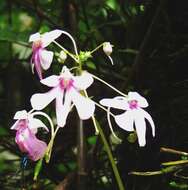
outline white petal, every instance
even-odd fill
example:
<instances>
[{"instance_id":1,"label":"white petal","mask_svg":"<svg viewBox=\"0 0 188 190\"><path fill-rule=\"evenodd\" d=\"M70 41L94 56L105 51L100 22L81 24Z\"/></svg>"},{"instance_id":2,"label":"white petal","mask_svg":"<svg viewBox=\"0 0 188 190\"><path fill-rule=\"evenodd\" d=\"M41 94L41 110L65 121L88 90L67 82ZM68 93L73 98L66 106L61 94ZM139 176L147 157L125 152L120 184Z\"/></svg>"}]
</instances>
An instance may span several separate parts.
<instances>
[{"instance_id":1,"label":"white petal","mask_svg":"<svg viewBox=\"0 0 188 190\"><path fill-rule=\"evenodd\" d=\"M56 112L57 122L58 126L62 127L66 124L66 120L69 112L70 112L71 106L71 98L69 92L67 92L64 94L62 91L61 94L60 92L56 98ZM64 101L64 105L63 102L63 96L65 95Z\"/></svg>"},{"instance_id":2,"label":"white petal","mask_svg":"<svg viewBox=\"0 0 188 190\"><path fill-rule=\"evenodd\" d=\"M152 134L154 138L155 135L155 126L152 118L151 115L144 110L142 109L140 109L143 115L143 117L145 117L148 121L150 123L152 130Z\"/></svg>"},{"instance_id":3,"label":"white petal","mask_svg":"<svg viewBox=\"0 0 188 190\"><path fill-rule=\"evenodd\" d=\"M71 89L70 92L72 99L72 100L76 107L80 118L81 119L83 120L88 119L94 114L95 106L94 102L88 98L87 98L83 96L75 90L73 89Z\"/></svg>"},{"instance_id":4,"label":"white petal","mask_svg":"<svg viewBox=\"0 0 188 190\"><path fill-rule=\"evenodd\" d=\"M40 54L40 62L43 69L45 70L49 69L50 66L52 62L54 53L52 51L42 50Z\"/></svg>"},{"instance_id":5,"label":"white petal","mask_svg":"<svg viewBox=\"0 0 188 190\"><path fill-rule=\"evenodd\" d=\"M100 99L100 104L104 106L110 107L118 109L126 110L128 109L128 105L126 101L124 100L124 96L122 99L118 98L120 99L115 98L111 99L105 98L101 100Z\"/></svg>"},{"instance_id":6,"label":"white petal","mask_svg":"<svg viewBox=\"0 0 188 190\"><path fill-rule=\"evenodd\" d=\"M12 126L10 129L13 130L17 130L17 125L19 121L18 119Z\"/></svg>"},{"instance_id":7,"label":"white petal","mask_svg":"<svg viewBox=\"0 0 188 190\"><path fill-rule=\"evenodd\" d=\"M131 111L126 111L125 113L118 115L115 116L115 120L118 126L127 131L134 131L134 121Z\"/></svg>"},{"instance_id":8,"label":"white petal","mask_svg":"<svg viewBox=\"0 0 188 190\"><path fill-rule=\"evenodd\" d=\"M148 103L146 99L142 96L136 92L129 92L128 95L129 100L137 100L138 102L138 106L144 108L148 106Z\"/></svg>"},{"instance_id":9,"label":"white petal","mask_svg":"<svg viewBox=\"0 0 188 190\"><path fill-rule=\"evenodd\" d=\"M29 127L34 134L37 133L37 129L39 128L43 128L47 131L49 131L45 124L40 120L32 117L30 117L29 120Z\"/></svg>"},{"instance_id":10,"label":"white petal","mask_svg":"<svg viewBox=\"0 0 188 190\"><path fill-rule=\"evenodd\" d=\"M78 89L80 90L84 90L88 88L93 82L93 78L88 72L84 71L85 72L82 72L81 76L78 76L74 77L74 81L73 85Z\"/></svg>"},{"instance_id":11,"label":"white petal","mask_svg":"<svg viewBox=\"0 0 188 190\"><path fill-rule=\"evenodd\" d=\"M139 146L143 147L144 145L145 147L146 141L146 125L145 120L142 114L138 111L137 110L134 114L135 119L135 123L136 131L138 138Z\"/></svg>"},{"instance_id":12,"label":"white petal","mask_svg":"<svg viewBox=\"0 0 188 190\"><path fill-rule=\"evenodd\" d=\"M53 89L46 93L39 93L32 95L31 99L30 100L31 104L33 108L33 109L37 110L41 110L45 108L57 95L59 89L57 88L53 88Z\"/></svg>"},{"instance_id":13,"label":"white petal","mask_svg":"<svg viewBox=\"0 0 188 190\"><path fill-rule=\"evenodd\" d=\"M46 47L47 46L62 34L62 31L57 29L50 32L47 32L42 35L42 41L43 47Z\"/></svg>"},{"instance_id":14,"label":"white petal","mask_svg":"<svg viewBox=\"0 0 188 190\"><path fill-rule=\"evenodd\" d=\"M69 69L65 66L63 66L62 69L60 76L64 78L68 78L72 79L73 77L73 76Z\"/></svg>"},{"instance_id":15,"label":"white petal","mask_svg":"<svg viewBox=\"0 0 188 190\"><path fill-rule=\"evenodd\" d=\"M56 87L59 83L59 76L55 75L52 75L44 79L40 80L41 83L47 86L52 87Z\"/></svg>"},{"instance_id":16,"label":"white petal","mask_svg":"<svg viewBox=\"0 0 188 190\"><path fill-rule=\"evenodd\" d=\"M31 35L30 34L29 41L30 42L32 42L37 41L41 39L41 37L40 33L36 33Z\"/></svg>"},{"instance_id":17,"label":"white petal","mask_svg":"<svg viewBox=\"0 0 188 190\"><path fill-rule=\"evenodd\" d=\"M28 118L28 114L26 110L21 110L23 111L17 111L14 116L14 119L18 119L16 120L21 119L27 119Z\"/></svg>"}]
</instances>

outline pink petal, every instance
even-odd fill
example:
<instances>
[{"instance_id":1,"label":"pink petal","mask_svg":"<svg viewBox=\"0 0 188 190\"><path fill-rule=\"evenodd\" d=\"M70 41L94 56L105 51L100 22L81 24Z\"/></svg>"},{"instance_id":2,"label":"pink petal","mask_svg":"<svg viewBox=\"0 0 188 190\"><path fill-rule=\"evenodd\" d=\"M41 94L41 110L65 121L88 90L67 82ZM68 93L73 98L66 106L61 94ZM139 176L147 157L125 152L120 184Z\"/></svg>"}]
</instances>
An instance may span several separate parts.
<instances>
[{"instance_id":1,"label":"pink petal","mask_svg":"<svg viewBox=\"0 0 188 190\"><path fill-rule=\"evenodd\" d=\"M118 109L126 110L128 109L128 105L127 100L123 97L116 97L112 99L106 98L105 98L101 100L100 99L100 104L104 106L105 106Z\"/></svg>"},{"instance_id":2,"label":"pink petal","mask_svg":"<svg viewBox=\"0 0 188 190\"><path fill-rule=\"evenodd\" d=\"M34 66L41 81L42 77L42 71L41 67L40 58L41 51L44 51L40 49L37 49L34 53L33 51L33 55L31 61L33 65L34 63Z\"/></svg>"},{"instance_id":3,"label":"pink petal","mask_svg":"<svg viewBox=\"0 0 188 190\"><path fill-rule=\"evenodd\" d=\"M132 115L131 111L126 111L125 113L118 115L115 116L115 120L118 126L123 129L127 131L134 131L134 119Z\"/></svg>"},{"instance_id":4,"label":"pink petal","mask_svg":"<svg viewBox=\"0 0 188 190\"><path fill-rule=\"evenodd\" d=\"M72 99L73 102L77 109L77 111L79 115L80 119L84 120L88 119L94 114L95 108L95 103L90 99L83 96L74 89L71 89L70 92Z\"/></svg>"},{"instance_id":5,"label":"pink petal","mask_svg":"<svg viewBox=\"0 0 188 190\"><path fill-rule=\"evenodd\" d=\"M139 146L142 147L146 145L146 125L145 120L142 114L143 113L141 113L138 111L136 111L134 115L135 119L136 134L137 132Z\"/></svg>"},{"instance_id":6,"label":"pink petal","mask_svg":"<svg viewBox=\"0 0 188 190\"><path fill-rule=\"evenodd\" d=\"M50 32L45 32L47 33L42 34L42 46L45 47L46 47L52 42L59 37L62 33L62 31L57 29L55 30L54 30Z\"/></svg>"},{"instance_id":7,"label":"pink petal","mask_svg":"<svg viewBox=\"0 0 188 190\"><path fill-rule=\"evenodd\" d=\"M59 76L55 75L52 75L46 78L41 80L40 82L45 85L51 87L56 87L59 83Z\"/></svg>"},{"instance_id":8,"label":"pink petal","mask_svg":"<svg viewBox=\"0 0 188 190\"><path fill-rule=\"evenodd\" d=\"M57 88L53 88L53 89L46 93L39 93L32 95L31 99L30 100L31 104L33 108L33 109L37 110L41 110L45 108L49 103L53 101L57 95L59 89Z\"/></svg>"},{"instance_id":9,"label":"pink petal","mask_svg":"<svg viewBox=\"0 0 188 190\"><path fill-rule=\"evenodd\" d=\"M148 103L146 99L142 96L136 92L129 92L128 94L128 98L131 100L137 100L138 102L138 106L143 108L148 107Z\"/></svg>"},{"instance_id":10,"label":"pink petal","mask_svg":"<svg viewBox=\"0 0 188 190\"><path fill-rule=\"evenodd\" d=\"M77 76L73 78L74 82L73 85L79 90L84 90L88 88L93 82L93 78L88 72L84 71L85 72L82 72L81 76Z\"/></svg>"},{"instance_id":11,"label":"pink petal","mask_svg":"<svg viewBox=\"0 0 188 190\"><path fill-rule=\"evenodd\" d=\"M56 98L56 110L57 122L58 126L62 127L66 124L66 120L69 112L70 112L71 106L71 99L70 95L68 91L64 94L63 92L64 91L60 92ZM63 102L63 96L65 96L64 101L64 105Z\"/></svg>"},{"instance_id":12,"label":"pink petal","mask_svg":"<svg viewBox=\"0 0 188 190\"><path fill-rule=\"evenodd\" d=\"M11 128L11 129L15 130L19 130L27 127L28 121L27 119L19 119L21 120L17 120L13 125Z\"/></svg>"},{"instance_id":13,"label":"pink petal","mask_svg":"<svg viewBox=\"0 0 188 190\"><path fill-rule=\"evenodd\" d=\"M28 153L29 157L34 161L35 161L43 157L46 151L47 146L46 143L36 138L36 136L31 132L29 128L25 128L27 129L18 130L16 134L16 142L18 145L21 151L24 152Z\"/></svg>"},{"instance_id":14,"label":"pink petal","mask_svg":"<svg viewBox=\"0 0 188 190\"><path fill-rule=\"evenodd\" d=\"M41 50L39 57L40 55L40 62L43 69L45 70L49 69L50 66L52 62L54 53L52 51L48 51L43 49L44 50Z\"/></svg>"}]
</instances>

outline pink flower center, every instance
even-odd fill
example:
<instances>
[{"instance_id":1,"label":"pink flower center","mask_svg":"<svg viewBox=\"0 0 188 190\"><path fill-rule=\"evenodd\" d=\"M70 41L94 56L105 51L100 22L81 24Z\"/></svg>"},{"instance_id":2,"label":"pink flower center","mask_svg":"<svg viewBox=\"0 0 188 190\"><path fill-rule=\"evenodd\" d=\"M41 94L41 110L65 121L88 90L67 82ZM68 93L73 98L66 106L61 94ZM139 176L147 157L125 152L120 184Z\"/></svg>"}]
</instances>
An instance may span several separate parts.
<instances>
[{"instance_id":1,"label":"pink flower center","mask_svg":"<svg viewBox=\"0 0 188 190\"><path fill-rule=\"evenodd\" d=\"M138 101L136 100L132 100L128 102L129 104L129 108L132 109L137 109L138 107Z\"/></svg>"},{"instance_id":2,"label":"pink flower center","mask_svg":"<svg viewBox=\"0 0 188 190\"><path fill-rule=\"evenodd\" d=\"M74 83L73 79L70 79L62 78L61 77L60 81L59 85L60 83L60 87L62 90L66 90L64 89L69 90L73 85L73 81Z\"/></svg>"},{"instance_id":3,"label":"pink flower center","mask_svg":"<svg viewBox=\"0 0 188 190\"><path fill-rule=\"evenodd\" d=\"M42 48L42 41L40 40L36 40L38 41L34 41L32 47L33 51L37 51L35 50Z\"/></svg>"}]
</instances>

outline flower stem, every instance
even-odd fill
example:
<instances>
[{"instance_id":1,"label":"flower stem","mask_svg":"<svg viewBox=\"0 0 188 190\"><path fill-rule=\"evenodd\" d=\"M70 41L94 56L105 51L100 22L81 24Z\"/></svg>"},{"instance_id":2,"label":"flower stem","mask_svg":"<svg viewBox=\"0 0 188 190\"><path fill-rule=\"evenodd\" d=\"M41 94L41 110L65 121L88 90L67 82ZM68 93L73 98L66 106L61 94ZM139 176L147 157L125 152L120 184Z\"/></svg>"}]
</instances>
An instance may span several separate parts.
<instances>
[{"instance_id":1,"label":"flower stem","mask_svg":"<svg viewBox=\"0 0 188 190\"><path fill-rule=\"evenodd\" d=\"M102 128L100 126L99 122L94 118L96 124L99 131L100 136L102 141L104 145L104 147L106 151L112 167L114 173L119 189L120 190L125 190L124 186L122 181L117 167L113 158L113 156L107 141L103 132Z\"/></svg>"},{"instance_id":2,"label":"flower stem","mask_svg":"<svg viewBox=\"0 0 188 190\"><path fill-rule=\"evenodd\" d=\"M103 83L118 93L125 97L127 97L127 95L117 89L108 83L106 82L102 79L90 73L92 77L99 81Z\"/></svg>"},{"instance_id":3,"label":"flower stem","mask_svg":"<svg viewBox=\"0 0 188 190\"><path fill-rule=\"evenodd\" d=\"M73 59L76 60L74 61L78 63L79 61L74 57L76 56L71 53L57 42L54 40L53 42L59 47Z\"/></svg>"},{"instance_id":4,"label":"flower stem","mask_svg":"<svg viewBox=\"0 0 188 190\"><path fill-rule=\"evenodd\" d=\"M47 148L46 155L46 163L49 163L51 156L51 154L54 142L55 137L60 127L57 127L52 137L51 138Z\"/></svg>"},{"instance_id":5,"label":"flower stem","mask_svg":"<svg viewBox=\"0 0 188 190\"><path fill-rule=\"evenodd\" d=\"M103 46L104 43L101 44L94 49L90 52L92 54L93 53Z\"/></svg>"}]
</instances>

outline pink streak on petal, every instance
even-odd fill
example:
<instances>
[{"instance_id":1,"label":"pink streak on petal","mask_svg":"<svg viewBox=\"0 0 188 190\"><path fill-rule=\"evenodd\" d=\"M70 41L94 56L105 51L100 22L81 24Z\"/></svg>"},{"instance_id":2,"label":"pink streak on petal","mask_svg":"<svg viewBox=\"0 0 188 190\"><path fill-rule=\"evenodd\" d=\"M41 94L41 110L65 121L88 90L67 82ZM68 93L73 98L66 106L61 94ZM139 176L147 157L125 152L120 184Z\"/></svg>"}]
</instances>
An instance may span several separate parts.
<instances>
[{"instance_id":1,"label":"pink streak on petal","mask_svg":"<svg viewBox=\"0 0 188 190\"><path fill-rule=\"evenodd\" d=\"M66 90L64 89L69 90L70 90L71 87L73 87L73 83L74 83L73 79L69 79L61 78L59 80L59 85L62 90Z\"/></svg>"}]
</instances>

